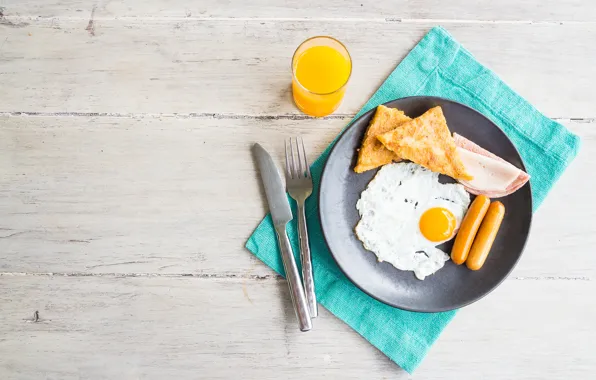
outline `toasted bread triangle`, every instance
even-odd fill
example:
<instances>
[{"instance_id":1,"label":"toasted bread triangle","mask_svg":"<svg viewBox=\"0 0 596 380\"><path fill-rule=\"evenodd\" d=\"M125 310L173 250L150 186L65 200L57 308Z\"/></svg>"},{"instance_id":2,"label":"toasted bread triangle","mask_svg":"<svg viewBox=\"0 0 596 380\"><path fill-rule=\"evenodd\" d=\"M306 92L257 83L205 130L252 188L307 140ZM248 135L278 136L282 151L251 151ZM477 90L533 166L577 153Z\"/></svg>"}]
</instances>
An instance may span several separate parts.
<instances>
[{"instance_id":1,"label":"toasted bread triangle","mask_svg":"<svg viewBox=\"0 0 596 380\"><path fill-rule=\"evenodd\" d=\"M398 109L390 108L380 105L377 109L373 118L369 125L364 137L359 153L357 164L354 169L355 172L361 173L395 161L399 161L402 159L393 152L389 150L377 139L377 135L379 135L394 129L403 123L412 120Z\"/></svg>"},{"instance_id":2,"label":"toasted bread triangle","mask_svg":"<svg viewBox=\"0 0 596 380\"><path fill-rule=\"evenodd\" d=\"M441 173L456 179L465 180L470 180L474 177L467 173L463 164L457 153L455 142L449 130L444 116L441 107L435 107L425 112L422 116L402 124L398 128L377 136L383 145L400 157L421 165L435 172Z\"/></svg>"}]
</instances>

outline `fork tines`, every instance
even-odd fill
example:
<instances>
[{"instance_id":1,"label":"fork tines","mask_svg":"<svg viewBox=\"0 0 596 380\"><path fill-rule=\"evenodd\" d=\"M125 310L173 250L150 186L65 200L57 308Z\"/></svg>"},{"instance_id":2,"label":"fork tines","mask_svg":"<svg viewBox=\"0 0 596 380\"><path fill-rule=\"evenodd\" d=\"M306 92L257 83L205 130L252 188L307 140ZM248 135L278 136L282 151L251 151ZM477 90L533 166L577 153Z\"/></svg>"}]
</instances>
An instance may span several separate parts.
<instances>
[{"instance_id":1,"label":"fork tines","mask_svg":"<svg viewBox=\"0 0 596 380\"><path fill-rule=\"evenodd\" d=\"M311 178L310 170L308 164L302 137L291 137L285 141L286 171L286 176L291 179Z\"/></svg>"}]
</instances>

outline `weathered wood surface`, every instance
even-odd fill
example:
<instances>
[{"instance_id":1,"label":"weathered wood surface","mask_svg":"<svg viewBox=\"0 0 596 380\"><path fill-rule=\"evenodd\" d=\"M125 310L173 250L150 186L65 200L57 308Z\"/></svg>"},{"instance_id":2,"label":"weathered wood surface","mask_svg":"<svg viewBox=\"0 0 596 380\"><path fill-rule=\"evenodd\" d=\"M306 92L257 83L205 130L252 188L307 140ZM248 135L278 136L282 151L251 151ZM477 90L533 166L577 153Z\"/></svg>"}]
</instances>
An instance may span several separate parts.
<instances>
[{"instance_id":1,"label":"weathered wood surface","mask_svg":"<svg viewBox=\"0 0 596 380\"><path fill-rule=\"evenodd\" d=\"M224 21L110 20L97 21L89 31L87 22L56 19L39 19L19 28L0 27L0 71L4 90L1 101L0 112L89 113L114 113L119 115L154 114L158 113L263 115L300 114L291 101L289 82L289 63L295 47L309 35L330 34L345 42L354 58L354 69L344 103L338 113L354 114L407 53L437 22L432 21L408 24L394 22L360 23L336 21ZM447 29L483 62L550 117L594 118L596 114L592 99L596 98L596 72L591 65L596 59L593 43L596 39L596 28L591 24L546 25L514 24L471 24L453 23Z\"/></svg>"},{"instance_id":2,"label":"weathered wood surface","mask_svg":"<svg viewBox=\"0 0 596 380\"><path fill-rule=\"evenodd\" d=\"M338 19L347 21L386 20L397 20L405 22L433 19L448 22L454 20L459 20L476 23L497 23L506 22L529 23L594 22L596 17L596 5L590 1L578 0L567 0L563 3L557 0L544 0L539 3L528 1L504 0L500 1L482 0L471 3L465 0L456 0L446 3L440 0L397 0L391 1L363 0L357 1L329 0L322 2L311 0L305 0L300 2L285 0L278 1L264 0L243 1L239 0L218 1L214 0L195 2L183 0L0 0L0 6L5 8L4 13L9 16L57 18L89 18L92 8L96 9L95 16L99 18L187 18L191 19L226 18L320 19Z\"/></svg>"},{"instance_id":3,"label":"weathered wood surface","mask_svg":"<svg viewBox=\"0 0 596 380\"><path fill-rule=\"evenodd\" d=\"M315 322L315 329L308 333L300 333L296 327L286 285L282 280L214 279L149 277L143 278L32 276L5 276L0 276L0 353L0 369L4 379L115 379L152 379L175 378L186 379L285 378L406 379L410 377L348 327L325 310ZM595 291L594 281L562 281L510 280L485 299L461 311L440 339L413 378L418 379L588 379L594 370L593 353L595 308L587 306Z\"/></svg>"},{"instance_id":4,"label":"weathered wood surface","mask_svg":"<svg viewBox=\"0 0 596 380\"><path fill-rule=\"evenodd\" d=\"M0 238L0 269L7 272L106 273L127 273L263 275L272 273L243 248L244 242L263 215L264 205L261 195L261 186L249 151L251 143L258 141L271 150L279 163L283 163L283 141L290 133L304 136L311 163L348 121L343 119L303 120L256 118L225 119L215 118L178 119L173 117L131 119L107 117L2 117L0 132L0 195ZM596 130L593 123L567 122L569 128L583 137L583 148L578 159L563 177L536 217L527 250L514 275L525 277L592 277L596 267L596 257L590 253L596 242L595 225L590 221L596 220L596 207L585 207L596 184L594 176L584 176L581 189L577 189L577 179L596 165ZM565 229L561 227L560 212L565 214Z\"/></svg>"},{"instance_id":5,"label":"weathered wood surface","mask_svg":"<svg viewBox=\"0 0 596 380\"><path fill-rule=\"evenodd\" d=\"M266 209L248 147L261 141L281 163L284 137L301 133L314 160L415 43L433 26L441 23L480 60L550 117L556 118L583 138L580 155L536 214L527 251L509 279L489 297L459 312L416 374L415 379L590 379L595 372L594 339L596 259L592 253L596 238L596 207L591 201L596 183L592 172L596 162L595 60L596 5L582 1L502 2L376 1L276 2L271 0L190 2L186 1L0 0L0 379L20 379L255 378L409 378L404 372L326 311L309 334L298 334L284 282L242 247ZM314 34L331 34L346 42L354 58L354 72L345 102L336 116L314 120L301 115L290 102L288 64L297 43Z\"/></svg>"}]
</instances>

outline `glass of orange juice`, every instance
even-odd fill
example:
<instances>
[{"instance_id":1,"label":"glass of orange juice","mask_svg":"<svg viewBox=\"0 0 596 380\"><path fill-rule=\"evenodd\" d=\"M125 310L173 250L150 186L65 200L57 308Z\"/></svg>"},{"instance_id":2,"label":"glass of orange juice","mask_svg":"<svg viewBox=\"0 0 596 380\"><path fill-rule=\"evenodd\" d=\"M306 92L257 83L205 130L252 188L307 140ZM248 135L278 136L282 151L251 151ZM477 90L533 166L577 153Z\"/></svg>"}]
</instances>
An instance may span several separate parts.
<instances>
[{"instance_id":1,"label":"glass of orange juice","mask_svg":"<svg viewBox=\"0 0 596 380\"><path fill-rule=\"evenodd\" d=\"M337 109L343 98L352 70L352 63L351 58L345 46L334 38L326 36L317 36L306 40L296 50L292 59L292 70L293 76L292 85L294 102L301 111L309 115L319 117L331 114Z\"/></svg>"}]
</instances>

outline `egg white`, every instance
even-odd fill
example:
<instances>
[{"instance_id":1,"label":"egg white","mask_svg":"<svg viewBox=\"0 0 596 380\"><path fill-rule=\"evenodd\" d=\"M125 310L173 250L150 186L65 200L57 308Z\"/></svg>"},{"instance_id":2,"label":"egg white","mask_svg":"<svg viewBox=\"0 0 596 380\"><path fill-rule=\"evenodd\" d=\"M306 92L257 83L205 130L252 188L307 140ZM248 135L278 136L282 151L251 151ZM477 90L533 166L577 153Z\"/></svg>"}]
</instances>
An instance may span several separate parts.
<instances>
[{"instance_id":1,"label":"egg white","mask_svg":"<svg viewBox=\"0 0 596 380\"><path fill-rule=\"evenodd\" d=\"M422 235L419 228L420 216L427 210L434 207L443 207L452 212L456 220L456 232L470 204L470 197L461 184L441 184L438 180L439 175L419 165L412 163L392 163L381 168L377 174L362 193L356 205L361 218L354 230L366 249L372 251L380 261L387 261L400 270L411 271L421 280L439 270L449 258L449 255L435 247L444 242L431 242Z\"/></svg>"}]
</instances>

